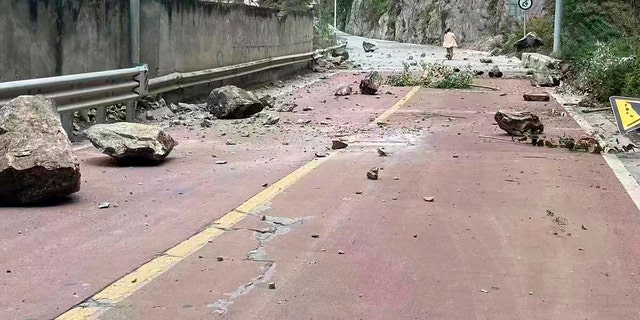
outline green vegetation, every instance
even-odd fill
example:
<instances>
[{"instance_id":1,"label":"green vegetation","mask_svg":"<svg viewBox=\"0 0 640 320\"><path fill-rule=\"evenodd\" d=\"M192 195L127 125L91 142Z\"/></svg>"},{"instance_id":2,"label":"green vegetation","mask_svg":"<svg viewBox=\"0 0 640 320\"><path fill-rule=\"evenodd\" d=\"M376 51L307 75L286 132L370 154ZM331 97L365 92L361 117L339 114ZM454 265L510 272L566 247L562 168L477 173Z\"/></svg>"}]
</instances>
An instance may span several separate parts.
<instances>
[{"instance_id":1,"label":"green vegetation","mask_svg":"<svg viewBox=\"0 0 640 320\"><path fill-rule=\"evenodd\" d=\"M442 89L467 89L471 87L473 79L473 75L469 70L461 71L445 65L439 64L431 64L423 62L422 64L423 72L421 76L409 71L409 64L403 63L403 71L399 73L393 74L388 77L387 83L394 86L419 86Z\"/></svg>"},{"instance_id":2,"label":"green vegetation","mask_svg":"<svg viewBox=\"0 0 640 320\"><path fill-rule=\"evenodd\" d=\"M563 27L561 35L561 59L574 66L572 74L568 75L574 86L592 95L595 99L604 102L612 95L640 96L640 0L564 0L563 19ZM546 0L544 5L552 10L545 16L528 20L528 31L533 31L541 38L545 46L535 50L550 55L553 43L554 0ZM509 27L510 32L506 33L507 39L506 48L513 48L513 43L522 36L522 25L513 22Z\"/></svg>"}]
</instances>

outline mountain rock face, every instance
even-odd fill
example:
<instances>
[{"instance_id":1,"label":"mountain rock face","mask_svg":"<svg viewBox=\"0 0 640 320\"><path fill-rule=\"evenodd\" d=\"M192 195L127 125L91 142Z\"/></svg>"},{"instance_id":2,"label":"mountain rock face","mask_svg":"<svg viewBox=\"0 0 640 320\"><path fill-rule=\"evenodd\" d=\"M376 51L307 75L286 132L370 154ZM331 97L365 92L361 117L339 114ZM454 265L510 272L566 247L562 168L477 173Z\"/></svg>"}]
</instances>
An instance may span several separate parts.
<instances>
[{"instance_id":1,"label":"mountain rock face","mask_svg":"<svg viewBox=\"0 0 640 320\"><path fill-rule=\"evenodd\" d=\"M412 43L431 44L440 44L445 29L450 27L456 35L459 43L469 43L497 35L506 24L515 19L522 19L510 15L510 11L514 13L520 10L517 6L517 2L511 6L511 0L366 0L354 0L345 27L347 33L366 37ZM545 10L543 1L534 1L534 6L526 13L528 18L539 15Z\"/></svg>"}]
</instances>

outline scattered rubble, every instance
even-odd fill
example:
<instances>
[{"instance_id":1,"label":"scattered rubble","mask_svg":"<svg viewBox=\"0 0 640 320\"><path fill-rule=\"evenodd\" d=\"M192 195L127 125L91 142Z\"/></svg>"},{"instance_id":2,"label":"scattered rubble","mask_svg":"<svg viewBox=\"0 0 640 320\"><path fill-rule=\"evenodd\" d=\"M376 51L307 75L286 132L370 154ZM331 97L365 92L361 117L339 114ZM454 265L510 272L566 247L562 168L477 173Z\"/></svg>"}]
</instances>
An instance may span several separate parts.
<instances>
[{"instance_id":1,"label":"scattered rubble","mask_svg":"<svg viewBox=\"0 0 640 320\"><path fill-rule=\"evenodd\" d=\"M494 117L500 128L505 131L510 135L515 136L522 136L526 134L538 134L543 132L544 127L538 116L530 112L515 112L497 111Z\"/></svg>"},{"instance_id":2,"label":"scattered rubble","mask_svg":"<svg viewBox=\"0 0 640 320\"><path fill-rule=\"evenodd\" d=\"M368 171L366 175L368 179L373 180L378 180L379 176L379 169L378 167L374 167Z\"/></svg>"},{"instance_id":3,"label":"scattered rubble","mask_svg":"<svg viewBox=\"0 0 640 320\"><path fill-rule=\"evenodd\" d=\"M546 93L526 93L522 95L525 101L545 102L550 101L550 96Z\"/></svg>"},{"instance_id":4,"label":"scattered rubble","mask_svg":"<svg viewBox=\"0 0 640 320\"><path fill-rule=\"evenodd\" d=\"M374 51L378 50L378 48L376 44L372 42L367 41L363 41L363 44L362 44L364 51L368 53L369 52L374 52Z\"/></svg>"},{"instance_id":5,"label":"scattered rubble","mask_svg":"<svg viewBox=\"0 0 640 320\"><path fill-rule=\"evenodd\" d=\"M43 96L21 96L12 100L0 108L0 163L0 203L10 205L34 204L67 196L80 190L80 166L72 151L71 145L61 125L59 115L54 110L54 104Z\"/></svg>"},{"instance_id":6,"label":"scattered rubble","mask_svg":"<svg viewBox=\"0 0 640 320\"><path fill-rule=\"evenodd\" d=\"M206 107L209 112L219 119L235 119L246 118L263 110L264 106L254 93L249 91L244 90L235 86L230 85L212 90L208 98Z\"/></svg>"},{"instance_id":7,"label":"scattered rubble","mask_svg":"<svg viewBox=\"0 0 640 320\"><path fill-rule=\"evenodd\" d=\"M353 88L347 85L343 85L338 88L335 93L335 96L347 96L352 94L353 92Z\"/></svg>"},{"instance_id":8,"label":"scattered rubble","mask_svg":"<svg viewBox=\"0 0 640 320\"><path fill-rule=\"evenodd\" d=\"M361 93L369 95L375 95L382 83L383 79L377 71L373 71L366 76L361 82L359 86Z\"/></svg>"},{"instance_id":9,"label":"scattered rubble","mask_svg":"<svg viewBox=\"0 0 640 320\"><path fill-rule=\"evenodd\" d=\"M104 153L118 160L147 161L160 161L166 158L178 143L172 137L159 127L150 125L135 123L120 122L112 124L98 124L91 127L86 131L89 139L93 145Z\"/></svg>"},{"instance_id":10,"label":"scattered rubble","mask_svg":"<svg viewBox=\"0 0 640 320\"><path fill-rule=\"evenodd\" d=\"M338 140L333 140L332 143L332 150L334 150L343 149L348 147L348 144Z\"/></svg>"}]
</instances>

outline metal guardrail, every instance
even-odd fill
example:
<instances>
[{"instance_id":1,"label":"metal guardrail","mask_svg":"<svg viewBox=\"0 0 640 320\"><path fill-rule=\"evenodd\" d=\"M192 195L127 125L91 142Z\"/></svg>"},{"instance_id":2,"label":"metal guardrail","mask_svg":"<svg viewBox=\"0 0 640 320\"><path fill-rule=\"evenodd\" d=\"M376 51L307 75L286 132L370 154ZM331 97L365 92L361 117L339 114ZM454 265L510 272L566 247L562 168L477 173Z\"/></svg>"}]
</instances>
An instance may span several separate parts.
<instances>
[{"instance_id":1,"label":"metal guardrail","mask_svg":"<svg viewBox=\"0 0 640 320\"><path fill-rule=\"evenodd\" d=\"M72 131L73 112L84 111L90 108L97 108L96 122L103 123L106 119L106 106L132 101L147 95L148 85L148 68L146 64L136 67L96 72L78 74L8 82L0 83L0 107L19 95L42 95L54 101L58 112L61 116L62 125L69 136ZM130 104L127 108L127 121L132 121L135 114L134 105Z\"/></svg>"},{"instance_id":2,"label":"metal guardrail","mask_svg":"<svg viewBox=\"0 0 640 320\"><path fill-rule=\"evenodd\" d=\"M313 60L326 52L346 47L346 43L336 46L302 54L297 54L265 59L223 67L183 73L174 73L148 80L148 65L143 65L131 68L44 78L0 83L0 107L19 95L43 95L55 102L57 110L60 114L63 127L69 136L73 131L73 112L97 108L96 123L102 123L106 122L106 107L128 101L126 112L126 121L134 121L135 115L135 100L148 95L154 95L188 87L205 84Z\"/></svg>"},{"instance_id":3,"label":"metal guardrail","mask_svg":"<svg viewBox=\"0 0 640 320\"><path fill-rule=\"evenodd\" d=\"M259 72L313 60L319 54L346 47L346 44L340 45L312 52L264 59L229 66L184 73L176 72L165 76L154 78L149 80L149 95L154 95L164 93L183 88L210 83Z\"/></svg>"}]
</instances>

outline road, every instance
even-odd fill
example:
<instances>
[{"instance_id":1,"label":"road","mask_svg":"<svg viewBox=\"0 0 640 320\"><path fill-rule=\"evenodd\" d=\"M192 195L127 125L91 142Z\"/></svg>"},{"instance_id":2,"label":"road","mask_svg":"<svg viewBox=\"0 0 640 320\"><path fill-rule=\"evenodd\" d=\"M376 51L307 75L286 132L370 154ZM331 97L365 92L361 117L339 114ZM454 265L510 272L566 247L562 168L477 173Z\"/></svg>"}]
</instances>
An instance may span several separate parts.
<instances>
[{"instance_id":1,"label":"road","mask_svg":"<svg viewBox=\"0 0 640 320\"><path fill-rule=\"evenodd\" d=\"M68 202L48 207L0 208L1 270L0 319L219 319L640 319L640 228L637 201L618 178L625 173L603 156L513 143L493 122L496 109L517 108L539 113L548 135L581 135L585 131L573 118L551 111L563 109L558 103L522 102L522 92L542 92L523 79L475 79L478 84L499 87L500 91L383 87L379 96L354 95L335 99L334 90L342 84L356 84L364 75L350 70L313 81L289 82L278 101L296 101L299 113L278 113L280 124L267 128L259 121L217 121L212 128L170 128L170 132L180 143L167 162L158 167L117 167L86 143L75 146L83 177L83 189ZM407 53L437 58L439 48L380 42L380 58L359 53L359 38L349 37L351 55L367 69L398 70ZM446 63L472 64L480 53L461 52L460 60ZM341 150L327 150L334 139L344 139L350 146ZM379 180L368 180L365 173L373 167L381 167ZM515 73L521 72L510 58L500 58ZM100 202L116 204L108 209L97 209ZM377 153L381 147L389 154L384 158Z\"/></svg>"}]
</instances>

